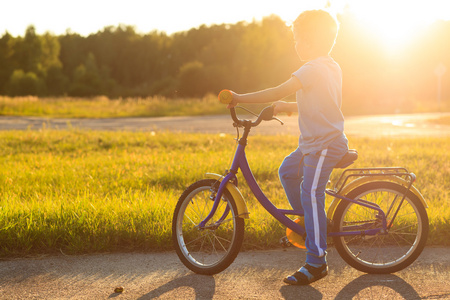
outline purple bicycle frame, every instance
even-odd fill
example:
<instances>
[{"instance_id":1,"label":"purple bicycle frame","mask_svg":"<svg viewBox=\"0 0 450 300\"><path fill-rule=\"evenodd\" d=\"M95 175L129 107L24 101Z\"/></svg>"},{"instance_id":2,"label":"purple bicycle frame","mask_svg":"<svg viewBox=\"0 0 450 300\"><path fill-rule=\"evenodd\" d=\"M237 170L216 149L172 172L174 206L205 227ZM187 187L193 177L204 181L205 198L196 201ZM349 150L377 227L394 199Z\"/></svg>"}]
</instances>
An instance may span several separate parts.
<instances>
[{"instance_id":1,"label":"purple bicycle frame","mask_svg":"<svg viewBox=\"0 0 450 300\"><path fill-rule=\"evenodd\" d=\"M275 219L301 236L305 233L305 229L285 215L295 215L299 216L303 215L300 211L292 210L278 209L265 195L257 183L249 166L245 153L245 143L239 143L233 161L230 171L221 182L215 198L213 206L210 213L208 215L198 226L199 229L207 229L206 224L216 212L223 194L226 184L230 181L236 180L236 174L240 168L248 185L258 201ZM387 227L385 214L380 208L352 199L337 195L338 198L378 211L382 220L382 227L369 229L355 226L351 227L352 231L338 232L331 232L327 234L330 236L369 235L374 235L380 232L386 232L386 227ZM213 226L219 226L221 222L225 220L230 210L228 205L221 217Z\"/></svg>"},{"instance_id":2,"label":"purple bicycle frame","mask_svg":"<svg viewBox=\"0 0 450 300\"><path fill-rule=\"evenodd\" d=\"M291 210L281 210L274 206L272 202L266 197L257 183L249 166L245 153L245 145L239 144L237 148L233 162L230 171L222 181L217 192L212 209L208 216L199 224L199 228L204 228L206 224L212 217L216 211L226 185L229 181L235 179L237 171L241 169L243 175L248 185L258 201L275 219L298 234L302 235L305 233L305 229L300 225L296 223L285 215L300 215L299 211ZM228 207L218 222L221 222L225 218L229 211Z\"/></svg>"}]
</instances>

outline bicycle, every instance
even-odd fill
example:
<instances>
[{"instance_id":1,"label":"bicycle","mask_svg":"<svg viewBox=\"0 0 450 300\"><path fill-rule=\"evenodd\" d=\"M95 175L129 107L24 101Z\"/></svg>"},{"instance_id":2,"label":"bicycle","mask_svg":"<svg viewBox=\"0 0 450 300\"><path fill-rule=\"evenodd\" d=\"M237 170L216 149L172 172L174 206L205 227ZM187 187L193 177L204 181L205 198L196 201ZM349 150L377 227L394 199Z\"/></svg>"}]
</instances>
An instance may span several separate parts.
<instances>
[{"instance_id":1,"label":"bicycle","mask_svg":"<svg viewBox=\"0 0 450 300\"><path fill-rule=\"evenodd\" d=\"M334 198L327 212L329 227L328 236L332 238L338 253L349 265L363 272L383 274L396 272L405 268L415 261L425 247L429 228L425 199L413 185L416 176L405 168L397 167L388 168L357 168L344 170L332 189L327 189L326 193ZM268 106L262 110L255 121L238 118L234 108L230 109L231 117L237 130L238 143L231 166L223 175L208 173L207 179L199 180L188 187L179 198L174 212L172 226L172 237L176 253L184 265L195 273L210 275L218 273L230 266L239 253L244 237L244 220L249 218L249 213L244 199L238 188L238 181L236 175L240 169L244 178L258 202L277 220L292 231L290 241L294 244L305 235L305 230L299 223L287 216L299 216L300 212L293 210L279 209L265 196L253 175L245 154L245 149L251 128L258 126L262 121L279 120L273 116L273 106ZM357 159L358 153L354 150L349 150L335 168L347 168ZM239 128L243 128L243 135L239 139Z\"/></svg>"}]
</instances>

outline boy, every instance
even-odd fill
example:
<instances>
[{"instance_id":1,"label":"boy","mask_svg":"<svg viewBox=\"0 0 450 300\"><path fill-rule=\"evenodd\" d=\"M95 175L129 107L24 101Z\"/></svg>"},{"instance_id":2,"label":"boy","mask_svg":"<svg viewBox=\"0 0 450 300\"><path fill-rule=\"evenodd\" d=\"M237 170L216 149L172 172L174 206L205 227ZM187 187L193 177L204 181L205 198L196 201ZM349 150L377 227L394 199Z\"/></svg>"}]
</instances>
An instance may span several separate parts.
<instances>
[{"instance_id":1,"label":"boy","mask_svg":"<svg viewBox=\"0 0 450 300\"><path fill-rule=\"evenodd\" d=\"M300 59L307 62L293 74L291 78L279 86L252 93L242 94L232 93L233 99L228 108L233 107L239 103L263 103L281 99L296 92L296 102L291 102L278 101L274 103L274 114L298 112L301 135L298 148L285 158L279 169L280 179L290 204L294 210L298 210L304 213L304 221L306 233L305 245L307 250L306 264L292 275L285 278L284 283L295 285L306 285L326 276L328 272L326 257L327 220L325 210L325 188L333 168L348 151L348 140L343 132L344 126L344 119L340 109L341 105L342 76L340 67L329 55L334 45L338 29L338 25L335 19L328 13L322 10L313 10L301 13L293 24L293 31L296 51Z\"/></svg>"}]
</instances>

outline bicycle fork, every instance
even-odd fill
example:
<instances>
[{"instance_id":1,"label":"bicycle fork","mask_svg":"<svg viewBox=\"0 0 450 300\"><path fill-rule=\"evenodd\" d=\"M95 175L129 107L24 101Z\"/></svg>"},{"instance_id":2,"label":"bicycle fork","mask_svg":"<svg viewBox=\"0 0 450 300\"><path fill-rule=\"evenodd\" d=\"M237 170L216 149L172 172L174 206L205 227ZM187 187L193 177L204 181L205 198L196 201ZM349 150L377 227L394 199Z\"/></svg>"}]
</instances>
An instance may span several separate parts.
<instances>
[{"instance_id":1,"label":"bicycle fork","mask_svg":"<svg viewBox=\"0 0 450 300\"><path fill-rule=\"evenodd\" d=\"M215 194L213 206L210 212L206 218L198 224L198 228L199 230L206 229L216 229L225 219L229 213L230 209L229 205L226 206L225 210L219 220L217 221L212 225L206 226L207 222L211 219L216 212L222 198L222 196L228 182L231 181L236 180L236 175L230 172L224 178L220 183L218 190L212 195L214 195ZM214 187L211 188L214 189Z\"/></svg>"}]
</instances>

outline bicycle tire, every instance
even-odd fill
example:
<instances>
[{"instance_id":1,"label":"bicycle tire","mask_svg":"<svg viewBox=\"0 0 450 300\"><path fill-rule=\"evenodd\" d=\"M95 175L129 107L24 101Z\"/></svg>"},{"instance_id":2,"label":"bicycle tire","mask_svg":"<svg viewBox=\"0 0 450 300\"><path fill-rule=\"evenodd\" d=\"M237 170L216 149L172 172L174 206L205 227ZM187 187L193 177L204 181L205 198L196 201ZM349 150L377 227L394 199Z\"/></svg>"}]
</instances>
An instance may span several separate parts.
<instances>
[{"instance_id":1,"label":"bicycle tire","mask_svg":"<svg viewBox=\"0 0 450 300\"><path fill-rule=\"evenodd\" d=\"M387 234L378 234L374 236L357 235L333 237L334 244L340 256L351 266L360 271L373 274L386 274L396 272L405 268L415 261L424 249L428 235L429 227L428 218L425 206L414 193L408 191L397 215ZM382 208L386 215L388 226L393 215L396 210L395 208L389 211L388 207L393 203L397 207L403 197L406 188L396 183L390 182L381 182L377 181L364 184L350 191L346 196L351 199L361 199L376 203ZM356 225L368 228L380 228L380 219L375 219L376 211L372 209L363 207L348 201L342 200L337 207L333 219L333 232L354 231Z\"/></svg>"},{"instance_id":2,"label":"bicycle tire","mask_svg":"<svg viewBox=\"0 0 450 300\"><path fill-rule=\"evenodd\" d=\"M202 229L198 229L197 225L204 220L211 210L219 183L216 179L204 179L196 182L187 188L180 197L178 201L174 212L172 224L172 236L174 247L179 258L184 265L189 269L198 274L211 275L216 274L224 270L234 261L238 254L242 245L244 236L244 219L238 216L237 206L234 199L227 190L224 191L221 202L216 212L206 226L211 225L218 221L227 207L229 207L230 211L224 221L216 228Z\"/></svg>"}]
</instances>

